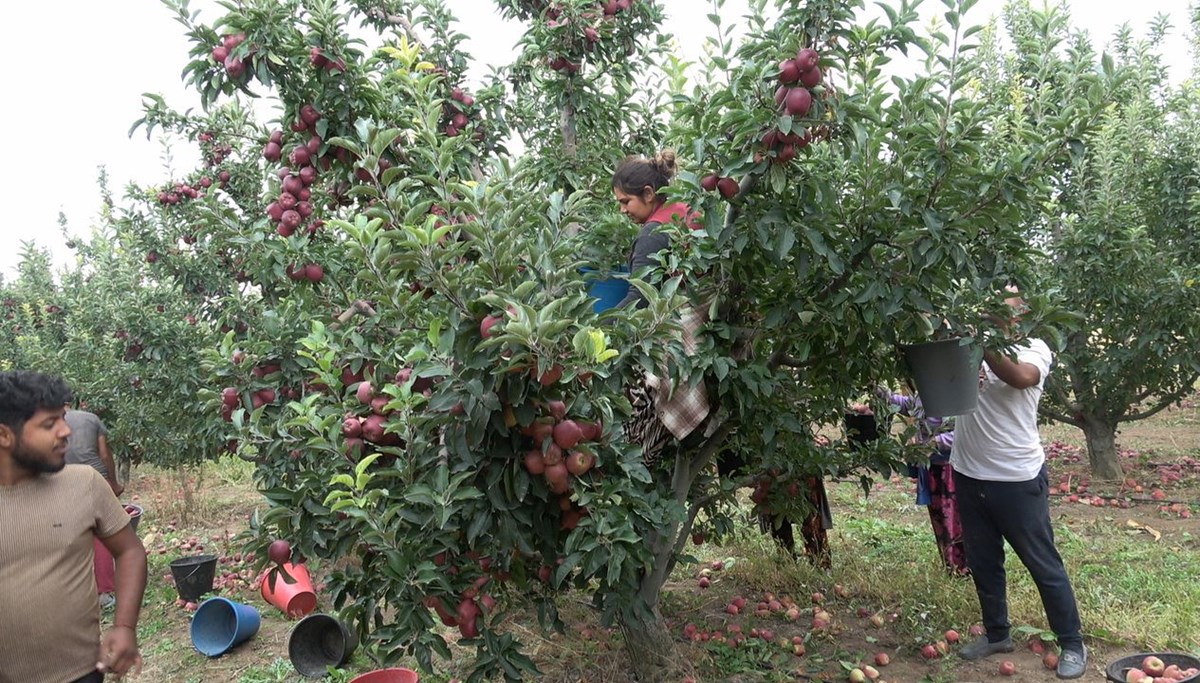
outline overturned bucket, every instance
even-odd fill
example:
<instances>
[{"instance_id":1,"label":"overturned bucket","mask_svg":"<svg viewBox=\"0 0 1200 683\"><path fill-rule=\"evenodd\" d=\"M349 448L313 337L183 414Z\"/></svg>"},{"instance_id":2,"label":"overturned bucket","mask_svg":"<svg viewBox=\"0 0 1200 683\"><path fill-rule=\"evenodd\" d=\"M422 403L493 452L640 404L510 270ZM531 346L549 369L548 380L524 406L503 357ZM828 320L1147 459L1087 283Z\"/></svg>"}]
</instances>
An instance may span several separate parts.
<instances>
[{"instance_id":1,"label":"overturned bucket","mask_svg":"<svg viewBox=\"0 0 1200 683\"><path fill-rule=\"evenodd\" d=\"M317 678L325 676L329 667L339 668L349 661L358 644L357 635L345 623L330 615L317 613L307 616L294 627L289 637L288 648L289 659L298 672L306 677Z\"/></svg>"},{"instance_id":2,"label":"overturned bucket","mask_svg":"<svg viewBox=\"0 0 1200 683\"><path fill-rule=\"evenodd\" d=\"M388 668L367 672L353 678L349 683L419 683L419 676L415 671L404 668Z\"/></svg>"},{"instance_id":3,"label":"overturned bucket","mask_svg":"<svg viewBox=\"0 0 1200 683\"><path fill-rule=\"evenodd\" d=\"M300 618L312 612L316 608L317 598L307 568L302 564L297 565L286 563L281 567L272 568L264 575L261 586L262 596L268 603L278 608L290 618Z\"/></svg>"},{"instance_id":4,"label":"overturned bucket","mask_svg":"<svg viewBox=\"0 0 1200 683\"><path fill-rule=\"evenodd\" d=\"M179 558L170 562L170 569L175 586L180 598L189 602L195 602L205 593L213 590L217 560L215 555L198 555L187 557Z\"/></svg>"},{"instance_id":5,"label":"overturned bucket","mask_svg":"<svg viewBox=\"0 0 1200 683\"><path fill-rule=\"evenodd\" d=\"M209 657L219 657L238 645L248 640L256 634L260 626L260 614L254 607L234 602L222 597L215 597L207 600L199 606L192 619L190 631L192 642L197 651Z\"/></svg>"}]
</instances>

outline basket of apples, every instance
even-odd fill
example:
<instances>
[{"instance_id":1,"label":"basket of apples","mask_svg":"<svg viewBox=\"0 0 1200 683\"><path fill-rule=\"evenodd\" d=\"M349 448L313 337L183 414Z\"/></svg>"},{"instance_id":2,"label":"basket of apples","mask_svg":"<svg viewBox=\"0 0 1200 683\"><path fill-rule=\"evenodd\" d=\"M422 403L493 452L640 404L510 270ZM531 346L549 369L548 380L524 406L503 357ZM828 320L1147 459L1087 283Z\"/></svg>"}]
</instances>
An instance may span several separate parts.
<instances>
[{"instance_id":1,"label":"basket of apples","mask_svg":"<svg viewBox=\"0 0 1200 683\"><path fill-rule=\"evenodd\" d=\"M1142 653L1123 657L1110 663L1106 672L1108 680L1114 683L1179 683L1200 682L1200 659L1183 653Z\"/></svg>"}]
</instances>

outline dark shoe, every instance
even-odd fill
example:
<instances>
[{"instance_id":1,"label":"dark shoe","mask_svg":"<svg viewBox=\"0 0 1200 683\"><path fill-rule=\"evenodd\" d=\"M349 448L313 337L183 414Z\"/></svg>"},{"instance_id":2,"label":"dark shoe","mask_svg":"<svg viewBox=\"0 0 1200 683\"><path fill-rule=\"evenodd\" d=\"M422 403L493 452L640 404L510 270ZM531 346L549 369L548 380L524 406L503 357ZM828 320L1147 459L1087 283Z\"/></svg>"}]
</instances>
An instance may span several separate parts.
<instances>
[{"instance_id":1,"label":"dark shoe","mask_svg":"<svg viewBox=\"0 0 1200 683\"><path fill-rule=\"evenodd\" d=\"M1056 672L1057 677L1061 679L1073 679L1081 677L1085 673L1088 659L1086 646L1082 646L1082 651L1068 650L1063 650L1060 654L1059 661Z\"/></svg>"},{"instance_id":2,"label":"dark shoe","mask_svg":"<svg viewBox=\"0 0 1200 683\"><path fill-rule=\"evenodd\" d=\"M1014 651L1014 643L1010 637L998 642L989 642L987 636L981 636L958 651L958 656L964 660L973 661L998 653L1008 653Z\"/></svg>"}]
</instances>

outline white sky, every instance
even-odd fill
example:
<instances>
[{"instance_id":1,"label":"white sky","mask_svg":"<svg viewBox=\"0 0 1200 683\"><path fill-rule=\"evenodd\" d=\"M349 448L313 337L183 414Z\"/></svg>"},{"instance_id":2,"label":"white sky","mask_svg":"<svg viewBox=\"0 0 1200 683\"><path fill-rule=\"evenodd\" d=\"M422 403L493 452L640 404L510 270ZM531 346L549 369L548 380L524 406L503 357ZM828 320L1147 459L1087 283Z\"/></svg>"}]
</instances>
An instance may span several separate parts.
<instances>
[{"instance_id":1,"label":"white sky","mask_svg":"<svg viewBox=\"0 0 1200 683\"><path fill-rule=\"evenodd\" d=\"M46 3L18 1L5 10L7 30L4 51L8 58L0 76L4 102L0 109L0 131L4 132L5 161L0 167L0 202L4 213L0 227L0 275L13 277L22 241L33 241L52 250L57 264L64 265L70 257L56 222L59 211L66 213L71 234L87 234L100 205L96 182L99 166L107 167L113 192L120 197L127 182L151 183L166 180L162 147L140 133L129 139L127 129L140 115L141 92L159 92L176 108L196 107L197 99L183 89L180 76L189 49L180 26L165 6L155 0L107 0L103 2L68 2L52 0ZM1184 79L1189 62L1186 37L1188 0L1070 0L1074 25L1092 33L1094 44L1103 45L1120 23L1129 22L1140 36L1149 20L1160 13L1170 15L1174 32L1164 49L1176 81ZM490 0L445 0L462 22L459 30L471 38L465 47L480 63L508 64L521 28L495 17ZM674 30L684 57L695 58L711 28L705 16L710 3L700 0L657 0L669 16L665 25ZM967 18L969 23L982 23L999 12L1004 0L980 0ZM206 22L217 18L212 0L192 0ZM727 0L728 24L745 12L746 0ZM187 169L195 161L192 149L179 149L177 167ZM940 1L926 0L926 10L941 10Z\"/></svg>"}]
</instances>

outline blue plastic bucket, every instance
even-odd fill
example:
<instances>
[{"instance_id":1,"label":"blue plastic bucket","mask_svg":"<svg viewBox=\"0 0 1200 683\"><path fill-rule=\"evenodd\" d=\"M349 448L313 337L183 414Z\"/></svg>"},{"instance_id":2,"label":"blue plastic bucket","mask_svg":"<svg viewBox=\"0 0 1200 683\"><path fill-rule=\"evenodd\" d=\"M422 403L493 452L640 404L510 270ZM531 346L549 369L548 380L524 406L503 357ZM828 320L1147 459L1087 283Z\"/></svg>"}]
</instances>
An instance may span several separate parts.
<instances>
[{"instance_id":1,"label":"blue plastic bucket","mask_svg":"<svg viewBox=\"0 0 1200 683\"><path fill-rule=\"evenodd\" d=\"M193 645L200 653L210 657L218 657L254 636L260 628L260 614L254 607L232 601L222 597L215 597L207 600L200 605L193 617L190 629Z\"/></svg>"},{"instance_id":2,"label":"blue plastic bucket","mask_svg":"<svg viewBox=\"0 0 1200 683\"><path fill-rule=\"evenodd\" d=\"M588 295L598 300L593 305L593 312L599 313L614 307L622 301L628 292L630 286L627 279L615 277L600 277L602 272L592 268L582 268L581 270L588 284ZM628 268L623 266L607 273L628 273Z\"/></svg>"}]
</instances>

